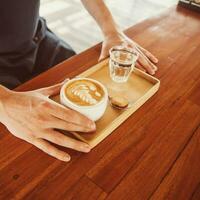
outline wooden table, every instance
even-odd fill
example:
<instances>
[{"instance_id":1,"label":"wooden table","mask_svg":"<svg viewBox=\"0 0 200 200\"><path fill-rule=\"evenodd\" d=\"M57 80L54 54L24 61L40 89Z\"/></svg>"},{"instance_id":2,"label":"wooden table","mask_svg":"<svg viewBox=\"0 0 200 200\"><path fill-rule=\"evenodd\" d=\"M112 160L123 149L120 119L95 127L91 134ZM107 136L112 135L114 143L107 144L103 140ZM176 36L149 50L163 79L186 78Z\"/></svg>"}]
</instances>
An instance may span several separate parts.
<instances>
[{"instance_id":1,"label":"wooden table","mask_svg":"<svg viewBox=\"0 0 200 200\"><path fill-rule=\"evenodd\" d=\"M200 14L181 8L174 7L157 17L150 19L130 28L127 32L129 36L154 53L159 59L159 70L155 76L161 80L161 87L157 94L146 103L106 139L88 154L68 150L72 157L72 161L68 163L61 162L47 155L29 144L14 137L1 125L0 132L0 199L46 199L85 199L142 200L149 199L156 200L161 199L180 200L189 199L200 200L200 78ZM96 63L100 52L100 44L64 62L21 86L18 90L28 90L54 84L68 77L72 77Z\"/></svg>"}]
</instances>

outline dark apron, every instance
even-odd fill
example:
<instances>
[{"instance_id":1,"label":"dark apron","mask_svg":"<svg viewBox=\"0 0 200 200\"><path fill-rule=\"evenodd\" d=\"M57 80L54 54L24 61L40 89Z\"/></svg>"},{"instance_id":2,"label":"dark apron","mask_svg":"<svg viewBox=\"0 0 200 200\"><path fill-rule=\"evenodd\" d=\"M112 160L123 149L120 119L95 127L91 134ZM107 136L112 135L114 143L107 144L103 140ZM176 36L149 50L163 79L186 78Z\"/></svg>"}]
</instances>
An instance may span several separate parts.
<instances>
[{"instance_id":1,"label":"dark apron","mask_svg":"<svg viewBox=\"0 0 200 200\"><path fill-rule=\"evenodd\" d=\"M39 17L39 0L20 0L16 1L10 0L3 0L0 5L0 84L12 89L35 76L44 71L64 60L74 55L75 53L71 47L63 41L59 39L56 35L47 28L45 19ZM2 27L6 27L3 30Z\"/></svg>"}]
</instances>

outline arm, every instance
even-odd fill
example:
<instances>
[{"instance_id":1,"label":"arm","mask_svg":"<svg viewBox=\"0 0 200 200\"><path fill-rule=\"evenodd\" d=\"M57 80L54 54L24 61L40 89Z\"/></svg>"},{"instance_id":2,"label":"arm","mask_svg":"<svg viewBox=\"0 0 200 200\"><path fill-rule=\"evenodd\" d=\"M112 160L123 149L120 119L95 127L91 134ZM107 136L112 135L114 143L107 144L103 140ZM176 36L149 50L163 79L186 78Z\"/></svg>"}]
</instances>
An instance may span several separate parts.
<instances>
[{"instance_id":1,"label":"arm","mask_svg":"<svg viewBox=\"0 0 200 200\"><path fill-rule=\"evenodd\" d=\"M107 37L111 37L114 35L122 34L122 32L114 20L110 12L106 6L103 0L81 0L84 6L90 14L95 20L98 24L102 31L105 38Z\"/></svg>"},{"instance_id":2,"label":"arm","mask_svg":"<svg viewBox=\"0 0 200 200\"><path fill-rule=\"evenodd\" d=\"M110 12L106 6L103 0L81 0L83 4L87 10L96 21L102 31L104 36L104 40L102 45L102 49L100 57L100 60L103 59L108 56L109 49L113 46L121 44L125 42L126 43L132 47L136 48L139 54L139 58L136 64L136 66L144 71L146 71L151 74L154 74L157 69L157 68L154 64L158 62L157 58L150 53L135 42L129 38L121 31L119 27L114 20Z\"/></svg>"},{"instance_id":3,"label":"arm","mask_svg":"<svg viewBox=\"0 0 200 200\"><path fill-rule=\"evenodd\" d=\"M4 102L9 92L9 90L5 87L1 85L0 86L0 123L1 121L1 114L3 111L3 100Z\"/></svg>"},{"instance_id":4,"label":"arm","mask_svg":"<svg viewBox=\"0 0 200 200\"><path fill-rule=\"evenodd\" d=\"M95 130L95 124L84 116L76 112L58 104L46 97L53 95L58 94L63 83L61 83L50 87L44 88L37 90L25 92L16 92L8 89L0 85L0 122L4 124L7 128L13 135L30 143L52 156L63 161L69 161L70 157L67 153L63 151L58 149L50 143L54 143L61 146L71 148L83 152L89 152L90 150L89 145L66 136L55 129L60 129L64 130L73 131L87 132Z\"/></svg>"}]
</instances>

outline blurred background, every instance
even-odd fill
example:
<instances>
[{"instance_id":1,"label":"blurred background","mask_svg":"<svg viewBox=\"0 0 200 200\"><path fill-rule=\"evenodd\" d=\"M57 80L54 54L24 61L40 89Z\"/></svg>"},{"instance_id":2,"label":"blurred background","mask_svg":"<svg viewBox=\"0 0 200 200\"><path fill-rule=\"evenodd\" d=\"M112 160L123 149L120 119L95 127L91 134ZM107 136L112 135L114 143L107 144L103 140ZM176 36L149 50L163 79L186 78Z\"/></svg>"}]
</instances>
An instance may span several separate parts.
<instances>
[{"instance_id":1,"label":"blurred background","mask_svg":"<svg viewBox=\"0 0 200 200\"><path fill-rule=\"evenodd\" d=\"M103 38L101 32L96 23L93 19L87 12L82 5L81 0L41 0L40 15L44 17L47 21L48 27L64 40L71 45L74 50L79 53L101 41ZM116 21L123 30L145 19L158 14L172 5L177 4L177 0L104 0L107 5L112 13Z\"/></svg>"}]
</instances>

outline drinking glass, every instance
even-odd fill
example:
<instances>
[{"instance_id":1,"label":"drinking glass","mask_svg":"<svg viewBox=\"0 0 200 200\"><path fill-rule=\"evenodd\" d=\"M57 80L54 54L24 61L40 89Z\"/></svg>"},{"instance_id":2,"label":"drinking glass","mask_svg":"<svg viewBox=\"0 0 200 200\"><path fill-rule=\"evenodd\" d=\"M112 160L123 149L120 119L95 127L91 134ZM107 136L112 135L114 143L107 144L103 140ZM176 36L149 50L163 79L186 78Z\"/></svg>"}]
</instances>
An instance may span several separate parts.
<instances>
[{"instance_id":1,"label":"drinking glass","mask_svg":"<svg viewBox=\"0 0 200 200\"><path fill-rule=\"evenodd\" d=\"M134 48L129 47L125 45L121 45L119 46L115 46L111 48L109 52L110 56L109 63L109 70L111 79L115 82L120 83L127 82L128 79L135 66L135 63L138 57L138 54Z\"/></svg>"}]
</instances>

